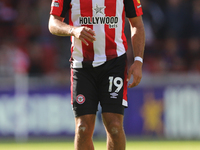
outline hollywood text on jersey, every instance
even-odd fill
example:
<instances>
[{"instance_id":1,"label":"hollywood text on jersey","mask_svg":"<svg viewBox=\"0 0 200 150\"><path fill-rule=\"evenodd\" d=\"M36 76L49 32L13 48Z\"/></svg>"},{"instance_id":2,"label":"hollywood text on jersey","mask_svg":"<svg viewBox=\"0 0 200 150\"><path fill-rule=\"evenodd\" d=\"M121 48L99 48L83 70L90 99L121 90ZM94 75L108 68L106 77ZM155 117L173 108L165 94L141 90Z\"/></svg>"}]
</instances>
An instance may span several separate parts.
<instances>
[{"instance_id":1,"label":"hollywood text on jersey","mask_svg":"<svg viewBox=\"0 0 200 150\"><path fill-rule=\"evenodd\" d=\"M101 24L105 24L109 25L109 28L117 28L118 18L119 17L114 16L108 17L109 16L105 17L79 17L79 24L84 25L94 25Z\"/></svg>"}]
</instances>

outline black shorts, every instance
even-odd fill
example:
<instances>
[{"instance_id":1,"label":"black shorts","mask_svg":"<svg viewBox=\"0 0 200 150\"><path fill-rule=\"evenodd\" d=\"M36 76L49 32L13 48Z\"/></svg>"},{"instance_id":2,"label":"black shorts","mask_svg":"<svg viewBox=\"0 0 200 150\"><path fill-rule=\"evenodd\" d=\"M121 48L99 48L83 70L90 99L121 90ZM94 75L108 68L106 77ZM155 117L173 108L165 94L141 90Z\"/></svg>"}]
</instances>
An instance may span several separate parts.
<instances>
[{"instance_id":1,"label":"black shorts","mask_svg":"<svg viewBox=\"0 0 200 150\"><path fill-rule=\"evenodd\" d=\"M127 61L126 54L108 61L102 65L96 67L74 68L71 69L71 91L72 103L75 116L79 116L89 114L96 114L98 107L99 101L102 108L102 112L109 112L113 113L124 114L124 108L128 106L127 99Z\"/></svg>"}]
</instances>

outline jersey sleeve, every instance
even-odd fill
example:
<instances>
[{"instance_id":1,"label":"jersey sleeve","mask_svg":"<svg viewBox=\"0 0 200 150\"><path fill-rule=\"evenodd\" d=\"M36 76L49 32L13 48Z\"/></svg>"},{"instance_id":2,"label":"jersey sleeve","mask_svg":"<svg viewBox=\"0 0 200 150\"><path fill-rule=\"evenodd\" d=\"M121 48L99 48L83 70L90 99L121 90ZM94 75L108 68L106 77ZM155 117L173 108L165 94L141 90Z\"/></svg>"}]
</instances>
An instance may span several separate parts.
<instances>
[{"instance_id":1,"label":"jersey sleeve","mask_svg":"<svg viewBox=\"0 0 200 150\"><path fill-rule=\"evenodd\" d=\"M64 17L66 16L67 12L70 8L70 6L71 0L52 0L51 7L50 15L51 13L51 15L55 15L61 17L65 18Z\"/></svg>"},{"instance_id":2,"label":"jersey sleeve","mask_svg":"<svg viewBox=\"0 0 200 150\"><path fill-rule=\"evenodd\" d=\"M140 0L124 0L124 5L125 9L126 17L131 18L143 15L142 7L141 4Z\"/></svg>"}]
</instances>

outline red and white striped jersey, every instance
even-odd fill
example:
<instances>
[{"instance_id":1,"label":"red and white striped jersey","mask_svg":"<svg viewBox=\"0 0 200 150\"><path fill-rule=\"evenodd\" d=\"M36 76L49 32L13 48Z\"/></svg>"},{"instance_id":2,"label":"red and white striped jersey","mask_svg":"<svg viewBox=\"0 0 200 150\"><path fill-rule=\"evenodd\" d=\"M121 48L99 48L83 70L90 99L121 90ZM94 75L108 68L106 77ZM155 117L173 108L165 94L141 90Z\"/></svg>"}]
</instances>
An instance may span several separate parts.
<instances>
[{"instance_id":1,"label":"red and white striped jersey","mask_svg":"<svg viewBox=\"0 0 200 150\"><path fill-rule=\"evenodd\" d=\"M77 27L80 26L86 26L90 28L95 31L96 37L95 35L96 41L92 42L94 43L88 42L90 46L87 46L78 39L74 37L71 38L72 42L71 48L71 52L72 68L81 68L88 65L95 67L100 65L111 59L118 57L122 55L126 52L127 48L127 43L126 38L124 33L125 17L132 18L143 14L140 2L140 0L53 0L51 6L51 10L50 14L59 16L64 18L69 10L69 24Z\"/></svg>"}]
</instances>

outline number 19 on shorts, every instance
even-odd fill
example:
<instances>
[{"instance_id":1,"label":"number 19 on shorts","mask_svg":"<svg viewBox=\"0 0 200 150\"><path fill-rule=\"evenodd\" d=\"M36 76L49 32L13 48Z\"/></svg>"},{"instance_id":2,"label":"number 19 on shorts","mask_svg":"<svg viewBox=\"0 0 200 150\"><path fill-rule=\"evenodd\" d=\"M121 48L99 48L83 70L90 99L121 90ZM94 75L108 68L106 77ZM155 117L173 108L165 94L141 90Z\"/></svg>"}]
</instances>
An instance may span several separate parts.
<instances>
[{"instance_id":1,"label":"number 19 on shorts","mask_svg":"<svg viewBox=\"0 0 200 150\"><path fill-rule=\"evenodd\" d=\"M110 76L109 79L109 86L108 90L109 92L113 92L118 93L121 89L123 86L123 81L121 77L115 77L115 78L112 76ZM116 90L114 91L112 91L113 86L117 87L116 88Z\"/></svg>"}]
</instances>

